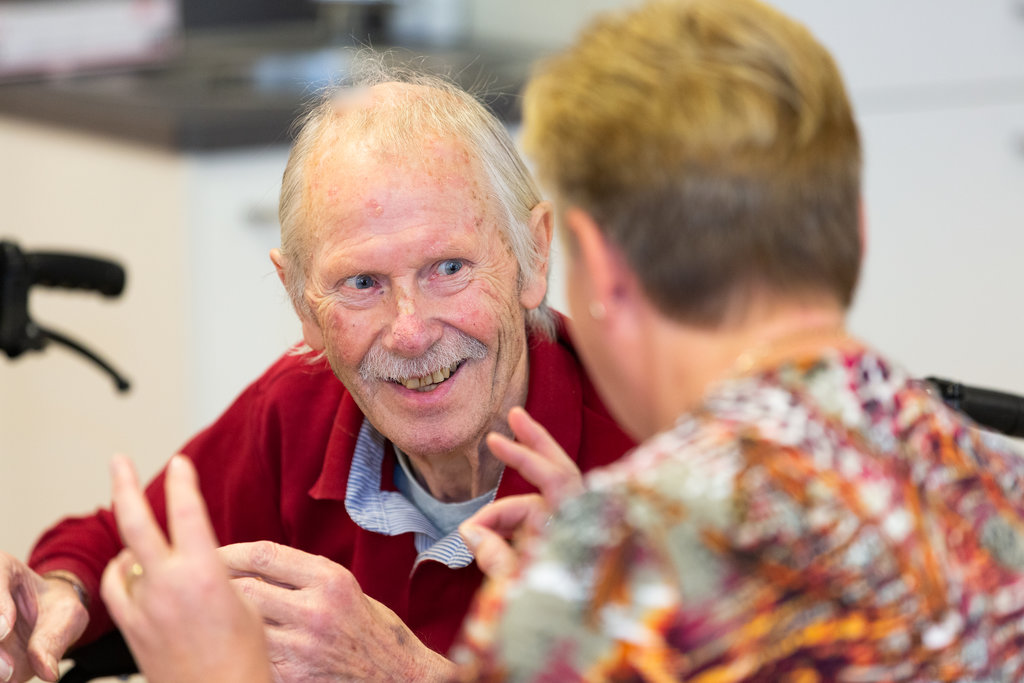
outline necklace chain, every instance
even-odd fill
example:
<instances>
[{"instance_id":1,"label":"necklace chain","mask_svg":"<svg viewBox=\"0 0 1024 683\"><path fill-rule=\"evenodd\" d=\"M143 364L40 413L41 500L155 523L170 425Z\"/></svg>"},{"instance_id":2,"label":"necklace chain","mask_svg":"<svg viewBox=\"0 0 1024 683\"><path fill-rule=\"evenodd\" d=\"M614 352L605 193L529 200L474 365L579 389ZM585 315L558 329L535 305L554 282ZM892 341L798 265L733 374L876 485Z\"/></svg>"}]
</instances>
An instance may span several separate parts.
<instances>
[{"instance_id":1,"label":"necklace chain","mask_svg":"<svg viewBox=\"0 0 1024 683\"><path fill-rule=\"evenodd\" d=\"M842 326L833 323L826 325L809 327L765 340L743 351L736 359L730 374L737 376L749 374L755 370L785 359L817 352L826 346L847 345L855 341L844 330Z\"/></svg>"}]
</instances>

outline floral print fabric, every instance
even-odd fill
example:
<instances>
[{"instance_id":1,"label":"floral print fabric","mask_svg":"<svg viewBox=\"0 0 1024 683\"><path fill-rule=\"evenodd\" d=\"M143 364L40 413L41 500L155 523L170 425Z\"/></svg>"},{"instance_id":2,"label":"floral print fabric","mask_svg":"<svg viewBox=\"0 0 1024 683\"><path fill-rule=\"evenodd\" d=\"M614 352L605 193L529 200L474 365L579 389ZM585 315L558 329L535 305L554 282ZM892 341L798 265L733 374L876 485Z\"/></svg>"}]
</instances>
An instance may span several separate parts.
<instances>
[{"instance_id":1,"label":"floral print fabric","mask_svg":"<svg viewBox=\"0 0 1024 683\"><path fill-rule=\"evenodd\" d=\"M588 476L588 492L562 506L541 537L526 545L526 561L516 577L484 587L453 656L466 666L467 678L484 680L577 681L901 681L1024 681L1024 462L1005 438L977 429L872 350L834 350L719 383L699 408L613 466Z\"/></svg>"}]
</instances>

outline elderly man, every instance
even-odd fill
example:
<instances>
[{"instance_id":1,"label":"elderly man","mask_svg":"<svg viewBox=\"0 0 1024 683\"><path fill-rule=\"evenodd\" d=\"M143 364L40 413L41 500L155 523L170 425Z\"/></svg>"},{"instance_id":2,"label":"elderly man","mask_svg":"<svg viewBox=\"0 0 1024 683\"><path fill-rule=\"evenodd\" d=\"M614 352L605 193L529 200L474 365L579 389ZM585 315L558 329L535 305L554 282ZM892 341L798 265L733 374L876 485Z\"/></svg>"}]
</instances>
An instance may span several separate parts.
<instances>
[{"instance_id":1,"label":"elderly man","mask_svg":"<svg viewBox=\"0 0 1024 683\"><path fill-rule=\"evenodd\" d=\"M270 658L283 681L323 677L399 680L445 678L451 665L439 654L449 648L482 578L455 527L480 507L497 497L532 491L534 487L491 455L483 439L491 431L511 434L505 418L512 406L526 406L585 470L614 460L632 445L598 400L565 334L563 321L544 306L552 218L502 126L470 95L436 81L388 82L389 76L325 100L305 119L284 174L280 210L283 244L271 256L299 314L307 349L287 354L249 387L221 417L182 449L198 470L217 537L238 585L264 618ZM86 642L114 628L97 590L104 567L123 547L111 510L62 522L42 536L27 564L0 555L0 680L56 679L58 659L72 644ZM163 473L148 488L147 497L161 525L166 525Z\"/></svg>"}]
</instances>

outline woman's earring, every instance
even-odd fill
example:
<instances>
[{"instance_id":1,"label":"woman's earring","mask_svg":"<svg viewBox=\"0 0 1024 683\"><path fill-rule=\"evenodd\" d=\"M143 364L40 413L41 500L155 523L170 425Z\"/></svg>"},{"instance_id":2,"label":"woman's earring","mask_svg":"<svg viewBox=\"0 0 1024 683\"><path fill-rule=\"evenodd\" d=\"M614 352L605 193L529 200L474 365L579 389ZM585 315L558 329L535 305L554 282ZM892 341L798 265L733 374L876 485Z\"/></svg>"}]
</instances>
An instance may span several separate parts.
<instances>
[{"instance_id":1,"label":"woman's earring","mask_svg":"<svg viewBox=\"0 0 1024 683\"><path fill-rule=\"evenodd\" d=\"M591 301L588 308L591 317L596 320L603 320L606 315L606 309L603 303L596 301Z\"/></svg>"}]
</instances>

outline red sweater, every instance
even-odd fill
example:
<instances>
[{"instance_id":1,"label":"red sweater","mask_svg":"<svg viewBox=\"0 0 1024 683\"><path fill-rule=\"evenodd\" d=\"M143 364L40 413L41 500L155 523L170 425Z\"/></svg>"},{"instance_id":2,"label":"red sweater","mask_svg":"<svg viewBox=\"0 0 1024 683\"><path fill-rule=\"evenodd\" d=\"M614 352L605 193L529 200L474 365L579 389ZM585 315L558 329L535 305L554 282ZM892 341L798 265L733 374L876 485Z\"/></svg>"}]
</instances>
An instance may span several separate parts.
<instances>
[{"instance_id":1,"label":"red sweater","mask_svg":"<svg viewBox=\"0 0 1024 683\"><path fill-rule=\"evenodd\" d=\"M351 520L344 507L347 480L357 436L364 416L325 362L310 365L304 357L285 355L248 387L216 422L193 438L182 451L194 460L217 537L222 544L268 539L332 559L351 570L365 593L391 608L427 646L445 653L452 643L483 576L474 564L458 570L428 559L412 570L417 554L411 533L387 536L364 530ZM556 342L531 338L527 411L545 426L584 471L612 462L634 445L606 412L562 328ZM92 597L89 625L79 644L84 644L114 628L98 593L103 568L123 548L111 510L105 508L88 517L64 519L40 538L28 562L38 573L63 568L80 576ZM148 485L147 495L161 525L166 529L163 472ZM498 498L536 490L509 467L501 479ZM382 487L392 491L395 460L390 448L383 465Z\"/></svg>"}]
</instances>

